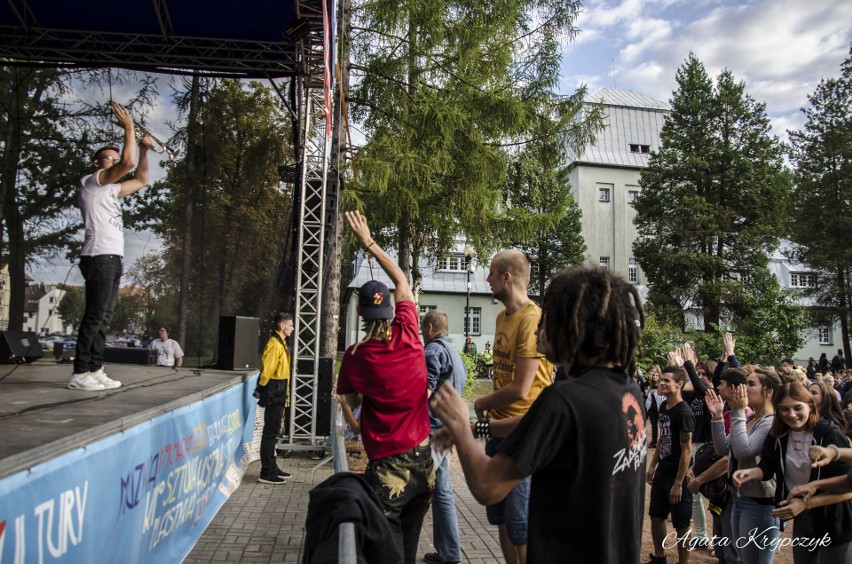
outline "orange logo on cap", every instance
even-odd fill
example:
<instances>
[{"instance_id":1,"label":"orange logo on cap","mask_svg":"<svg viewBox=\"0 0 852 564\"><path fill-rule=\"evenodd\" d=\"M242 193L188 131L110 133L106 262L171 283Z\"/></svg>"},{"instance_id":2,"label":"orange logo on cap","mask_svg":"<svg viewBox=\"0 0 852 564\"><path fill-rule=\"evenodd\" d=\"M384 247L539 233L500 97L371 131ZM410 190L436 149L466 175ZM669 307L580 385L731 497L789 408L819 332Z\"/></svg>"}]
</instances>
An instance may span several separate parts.
<instances>
[{"instance_id":1,"label":"orange logo on cap","mask_svg":"<svg viewBox=\"0 0 852 564\"><path fill-rule=\"evenodd\" d=\"M383 302L383 293L381 292L375 292L373 296L374 301L374 305L381 305Z\"/></svg>"}]
</instances>

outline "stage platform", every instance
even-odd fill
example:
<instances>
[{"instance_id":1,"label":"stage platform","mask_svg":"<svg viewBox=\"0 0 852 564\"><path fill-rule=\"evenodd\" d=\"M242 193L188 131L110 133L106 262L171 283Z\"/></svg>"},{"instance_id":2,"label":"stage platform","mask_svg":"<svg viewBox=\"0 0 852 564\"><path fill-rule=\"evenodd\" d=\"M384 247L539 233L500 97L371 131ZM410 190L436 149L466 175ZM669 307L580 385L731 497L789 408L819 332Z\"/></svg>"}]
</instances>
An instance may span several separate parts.
<instances>
[{"instance_id":1,"label":"stage platform","mask_svg":"<svg viewBox=\"0 0 852 564\"><path fill-rule=\"evenodd\" d=\"M48 358L26 365L0 365L0 561L17 562L56 560L68 562L128 562L179 561L186 555L218 509L238 486L248 465L257 458L256 400L251 396L259 371L232 371L123 364L104 364L107 374L124 385L114 390L86 392L66 388L73 367Z\"/></svg>"},{"instance_id":2,"label":"stage platform","mask_svg":"<svg viewBox=\"0 0 852 564\"><path fill-rule=\"evenodd\" d=\"M230 387L241 385L249 375L258 371L226 371L211 369L169 368L150 365L104 364L109 377L122 382L122 387L113 390L90 392L67 389L73 365L58 363L51 359L42 359L30 364L0 366L0 478L29 467L182 406L196 402Z\"/></svg>"}]
</instances>

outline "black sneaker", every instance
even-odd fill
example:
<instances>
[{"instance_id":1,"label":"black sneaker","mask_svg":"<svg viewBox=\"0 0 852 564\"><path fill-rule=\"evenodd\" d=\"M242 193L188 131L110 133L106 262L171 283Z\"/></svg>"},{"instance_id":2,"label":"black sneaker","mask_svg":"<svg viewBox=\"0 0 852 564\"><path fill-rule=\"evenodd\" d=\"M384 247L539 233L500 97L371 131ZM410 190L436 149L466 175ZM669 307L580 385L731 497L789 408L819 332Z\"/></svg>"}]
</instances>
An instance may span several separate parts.
<instances>
[{"instance_id":1,"label":"black sneaker","mask_svg":"<svg viewBox=\"0 0 852 564\"><path fill-rule=\"evenodd\" d=\"M285 479L278 476L266 477L268 476L261 475L258 479L259 484L260 483L274 485L278 485L287 483Z\"/></svg>"},{"instance_id":2,"label":"black sneaker","mask_svg":"<svg viewBox=\"0 0 852 564\"><path fill-rule=\"evenodd\" d=\"M277 471L277 476L281 478L288 478L292 477L290 473L278 468Z\"/></svg>"},{"instance_id":3,"label":"black sneaker","mask_svg":"<svg viewBox=\"0 0 852 564\"><path fill-rule=\"evenodd\" d=\"M455 561L443 560L438 553L425 553L423 559L425 562L435 564L458 564L459 561Z\"/></svg>"},{"instance_id":4,"label":"black sneaker","mask_svg":"<svg viewBox=\"0 0 852 564\"><path fill-rule=\"evenodd\" d=\"M665 564L667 560L665 556L661 557L657 557L654 553L650 553L650 561L646 564Z\"/></svg>"}]
</instances>

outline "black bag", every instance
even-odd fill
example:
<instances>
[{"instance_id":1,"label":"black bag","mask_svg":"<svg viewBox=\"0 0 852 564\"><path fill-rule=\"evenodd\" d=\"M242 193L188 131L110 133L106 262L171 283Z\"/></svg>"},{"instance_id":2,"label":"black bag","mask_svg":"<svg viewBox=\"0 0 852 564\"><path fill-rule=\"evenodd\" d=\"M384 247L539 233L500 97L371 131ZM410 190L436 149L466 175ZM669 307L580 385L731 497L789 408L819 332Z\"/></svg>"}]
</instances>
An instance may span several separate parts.
<instances>
[{"instance_id":1,"label":"black bag","mask_svg":"<svg viewBox=\"0 0 852 564\"><path fill-rule=\"evenodd\" d=\"M701 486L699 490L702 495L715 505L722 507L727 503L730 492L727 473L714 480ZM721 458L715 452L713 443L704 443L696 452L694 456L693 475L698 476L707 470Z\"/></svg>"}]
</instances>

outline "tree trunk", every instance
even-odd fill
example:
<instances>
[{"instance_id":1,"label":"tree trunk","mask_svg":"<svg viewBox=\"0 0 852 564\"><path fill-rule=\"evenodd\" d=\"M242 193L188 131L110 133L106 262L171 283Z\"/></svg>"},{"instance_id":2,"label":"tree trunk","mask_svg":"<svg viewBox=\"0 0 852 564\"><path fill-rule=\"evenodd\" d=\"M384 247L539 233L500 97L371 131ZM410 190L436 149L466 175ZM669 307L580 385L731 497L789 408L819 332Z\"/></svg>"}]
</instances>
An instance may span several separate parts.
<instances>
[{"instance_id":1,"label":"tree trunk","mask_svg":"<svg viewBox=\"0 0 852 564\"><path fill-rule=\"evenodd\" d=\"M7 230L9 234L9 266L10 288L9 331L21 331L23 326L26 297L26 287L24 237L23 221L17 206L16 190L13 184L6 194L7 199L6 214ZM37 326L36 331L42 329Z\"/></svg>"},{"instance_id":2,"label":"tree trunk","mask_svg":"<svg viewBox=\"0 0 852 564\"><path fill-rule=\"evenodd\" d=\"M841 333L842 347L848 368L849 368L852 356L850 356L849 323L849 317L850 305L848 297L847 288L848 281L844 270L841 266L837 268L837 277L839 300L839 316L841 328Z\"/></svg>"},{"instance_id":3,"label":"tree trunk","mask_svg":"<svg viewBox=\"0 0 852 564\"><path fill-rule=\"evenodd\" d=\"M344 109L341 103L341 93L347 93L349 82L349 47L351 7L351 0L340 0L337 35L340 39L338 53L340 63L334 101L331 155L332 173L340 182L337 187L337 197L332 200L327 200L327 206L331 201L337 205L334 228L330 230L325 240L326 248L325 259L327 264L322 297L322 303L320 337L320 355L324 357L335 357L337 352L340 317L340 296L343 229L339 203L343 190L342 181L345 169L346 149L343 115Z\"/></svg>"},{"instance_id":4,"label":"tree trunk","mask_svg":"<svg viewBox=\"0 0 852 564\"><path fill-rule=\"evenodd\" d=\"M183 236L181 254L180 286L179 291L177 341L187 347L186 333L187 329L187 317L189 297L189 286L191 266L192 221L193 215L195 185L197 173L196 161L197 147L198 120L200 96L199 91L199 78L197 74L193 74L191 86L190 103L187 131L187 152L185 157L186 167L183 190L184 194L183 213Z\"/></svg>"}]
</instances>

